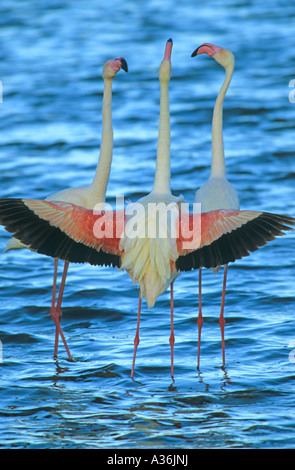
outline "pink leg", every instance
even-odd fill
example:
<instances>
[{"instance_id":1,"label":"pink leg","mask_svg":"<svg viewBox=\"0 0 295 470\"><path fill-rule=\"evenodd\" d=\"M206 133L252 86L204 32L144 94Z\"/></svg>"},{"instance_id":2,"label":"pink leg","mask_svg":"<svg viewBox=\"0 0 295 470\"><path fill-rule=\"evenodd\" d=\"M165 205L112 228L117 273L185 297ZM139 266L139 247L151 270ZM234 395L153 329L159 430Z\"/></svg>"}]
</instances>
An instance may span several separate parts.
<instances>
[{"instance_id":1,"label":"pink leg","mask_svg":"<svg viewBox=\"0 0 295 470\"><path fill-rule=\"evenodd\" d=\"M57 302L56 307L57 314L59 319L59 333L61 337L68 355L69 359L72 360L72 358L65 338L62 329L60 325L61 317L62 319L61 305L64 291L67 273L68 272L69 262L65 260L61 284L60 288Z\"/></svg>"},{"instance_id":2,"label":"pink leg","mask_svg":"<svg viewBox=\"0 0 295 470\"><path fill-rule=\"evenodd\" d=\"M175 338L174 334L173 317L173 282L171 285L171 305L170 303L171 311L171 332L169 340L171 348L171 376L173 380L174 364L174 359L173 361L174 355L174 348Z\"/></svg>"},{"instance_id":3,"label":"pink leg","mask_svg":"<svg viewBox=\"0 0 295 470\"><path fill-rule=\"evenodd\" d=\"M199 369L200 361L200 349L201 335L201 331L203 323L202 310L202 294L201 296L202 288L202 268L199 268L199 313L197 322L198 326L198 359L197 366Z\"/></svg>"},{"instance_id":4,"label":"pink leg","mask_svg":"<svg viewBox=\"0 0 295 470\"><path fill-rule=\"evenodd\" d=\"M221 330L222 348L222 353L223 365L225 365L225 351L224 332L225 323L224 314L224 306L226 287L226 283L228 266L227 263L224 267L224 275L223 284L222 297L220 315L219 322Z\"/></svg>"},{"instance_id":5,"label":"pink leg","mask_svg":"<svg viewBox=\"0 0 295 470\"><path fill-rule=\"evenodd\" d=\"M72 360L72 358L67 344L62 330L60 324L61 316L61 306L62 298L64 290L65 283L69 262L65 262L64 268L61 285L59 293L58 300L56 306L55 305L56 292L57 274L58 261L56 258L54 261L54 276L52 294L52 303L51 307L50 314L54 322L56 327L55 332L55 339L54 356L57 356L58 346L58 338L60 334L66 349L69 359Z\"/></svg>"},{"instance_id":6,"label":"pink leg","mask_svg":"<svg viewBox=\"0 0 295 470\"><path fill-rule=\"evenodd\" d=\"M137 325L136 334L134 340L134 350L133 361L132 365L131 378L133 378L134 373L135 361L137 349L139 342L140 342L139 337L139 328L140 322L141 304L141 290L139 290L139 297L138 310Z\"/></svg>"},{"instance_id":7,"label":"pink leg","mask_svg":"<svg viewBox=\"0 0 295 470\"><path fill-rule=\"evenodd\" d=\"M58 355L57 354L58 343L59 327L59 320L55 305L56 295L57 272L58 264L58 259L54 259L54 271L53 282L52 295L52 299L50 313L51 317L54 322L56 327L55 332L55 341L54 356Z\"/></svg>"},{"instance_id":8,"label":"pink leg","mask_svg":"<svg viewBox=\"0 0 295 470\"><path fill-rule=\"evenodd\" d=\"M61 319L62 315L61 310L61 305L64 291L67 273L68 272L69 262L67 261L64 262L64 267L61 284L59 292L58 300L56 305L56 309L57 309L59 315L59 319Z\"/></svg>"}]
</instances>

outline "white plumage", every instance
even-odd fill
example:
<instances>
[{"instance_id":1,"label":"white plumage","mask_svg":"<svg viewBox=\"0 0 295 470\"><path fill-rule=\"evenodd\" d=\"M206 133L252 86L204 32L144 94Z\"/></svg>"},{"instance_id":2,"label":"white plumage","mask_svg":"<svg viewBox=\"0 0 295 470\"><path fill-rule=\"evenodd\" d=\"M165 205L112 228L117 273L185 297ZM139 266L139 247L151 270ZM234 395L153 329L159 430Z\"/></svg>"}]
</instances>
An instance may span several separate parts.
<instances>
[{"instance_id":1,"label":"white plumage","mask_svg":"<svg viewBox=\"0 0 295 470\"><path fill-rule=\"evenodd\" d=\"M201 203L201 212L207 212L222 209L228 209L239 210L240 207L238 194L234 187L229 183L226 177L226 173L223 138L223 104L226 92L229 86L232 76L234 68L234 56L230 51L211 44L205 43L196 49L191 56L193 56L205 53L212 57L225 68L225 78L215 103L212 122L212 150L211 171L209 179L195 194L195 202ZM227 267L225 264L221 307L219 321L221 329L223 364L225 363L224 340L224 302L226 285ZM201 329L203 324L201 294L201 267L199 270L199 307L198 326L199 330L198 347L198 367L200 360L200 349ZM216 274L220 267L212 269Z\"/></svg>"}]
</instances>

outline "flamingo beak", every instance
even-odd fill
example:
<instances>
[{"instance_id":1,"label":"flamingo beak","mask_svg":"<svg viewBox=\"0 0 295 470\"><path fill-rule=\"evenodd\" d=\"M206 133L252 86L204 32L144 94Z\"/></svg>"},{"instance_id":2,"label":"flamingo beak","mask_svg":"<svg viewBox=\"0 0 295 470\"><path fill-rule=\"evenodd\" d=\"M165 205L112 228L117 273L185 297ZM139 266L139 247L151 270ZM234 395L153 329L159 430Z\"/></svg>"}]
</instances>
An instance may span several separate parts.
<instances>
[{"instance_id":1,"label":"flamingo beak","mask_svg":"<svg viewBox=\"0 0 295 470\"><path fill-rule=\"evenodd\" d=\"M171 60L171 55L172 51L173 41L171 38L169 38L166 43L166 46L164 56L164 60L172 61Z\"/></svg>"},{"instance_id":2,"label":"flamingo beak","mask_svg":"<svg viewBox=\"0 0 295 470\"><path fill-rule=\"evenodd\" d=\"M191 55L191 57L195 57L197 55L201 55L199 54L205 53L211 57L212 57L219 52L220 52L221 48L218 46L213 45L208 43L204 43L196 49L195 50Z\"/></svg>"},{"instance_id":3,"label":"flamingo beak","mask_svg":"<svg viewBox=\"0 0 295 470\"><path fill-rule=\"evenodd\" d=\"M199 46L197 49L195 49L191 55L191 57L196 57L194 56L198 55L198 52L200 48L201 47L203 46Z\"/></svg>"},{"instance_id":4,"label":"flamingo beak","mask_svg":"<svg viewBox=\"0 0 295 470\"><path fill-rule=\"evenodd\" d=\"M122 69L126 72L128 72L128 66L126 60L124 58L120 58L121 64Z\"/></svg>"}]
</instances>

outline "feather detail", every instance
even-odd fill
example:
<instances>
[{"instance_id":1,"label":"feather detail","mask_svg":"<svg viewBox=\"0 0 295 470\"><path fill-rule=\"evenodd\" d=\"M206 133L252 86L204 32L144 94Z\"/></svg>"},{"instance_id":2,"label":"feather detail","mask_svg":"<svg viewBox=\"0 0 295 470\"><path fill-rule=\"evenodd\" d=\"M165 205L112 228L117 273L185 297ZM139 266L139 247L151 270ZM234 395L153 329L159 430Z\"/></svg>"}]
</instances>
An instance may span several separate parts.
<instances>
[{"instance_id":1,"label":"feather detail","mask_svg":"<svg viewBox=\"0 0 295 470\"><path fill-rule=\"evenodd\" d=\"M120 235L113 238L105 236L100 237L95 236L96 224L103 215L102 211L96 216L93 211L69 204L61 203L54 203L40 200L0 199L0 222L13 236L32 250L45 255L71 262L82 263L87 262L94 265L120 266L120 254L119 247ZM124 218L120 217L122 213L118 214L114 213L111 217L116 219L112 221L112 226L115 233L118 228L124 227ZM114 215L118 215L118 221ZM61 225L65 232L60 229Z\"/></svg>"},{"instance_id":2,"label":"feather detail","mask_svg":"<svg viewBox=\"0 0 295 470\"><path fill-rule=\"evenodd\" d=\"M130 275L135 284L137 280L141 288L142 294L146 299L149 307L152 307L160 294L163 293L179 274L175 271L175 261L178 256L176 242L171 233L178 215L178 203L169 204L170 219L171 223L164 223L164 227L159 225L159 219L153 211L148 210L147 205L137 220L138 233L146 235L141 237L137 236L133 238L126 236L121 240L120 247L123 253L121 260L121 269L125 269ZM162 237L159 237L159 230L162 230ZM153 237L148 235L156 234L158 236Z\"/></svg>"},{"instance_id":3,"label":"feather detail","mask_svg":"<svg viewBox=\"0 0 295 470\"><path fill-rule=\"evenodd\" d=\"M198 269L199 267L216 268L221 265L229 263L248 255L278 236L284 235L284 231L290 231L295 224L295 219L288 216L256 211L246 211L220 210L201 214L201 235L193 231L194 219L198 216L193 214L185 215L180 217L189 217L190 230L192 234L190 241L194 238L200 237L200 241L197 248L184 248L184 244L189 241L181 237L177 240L178 250L180 256L176 262L176 268L181 271L187 271L193 269ZM180 226L183 221L180 218Z\"/></svg>"}]
</instances>

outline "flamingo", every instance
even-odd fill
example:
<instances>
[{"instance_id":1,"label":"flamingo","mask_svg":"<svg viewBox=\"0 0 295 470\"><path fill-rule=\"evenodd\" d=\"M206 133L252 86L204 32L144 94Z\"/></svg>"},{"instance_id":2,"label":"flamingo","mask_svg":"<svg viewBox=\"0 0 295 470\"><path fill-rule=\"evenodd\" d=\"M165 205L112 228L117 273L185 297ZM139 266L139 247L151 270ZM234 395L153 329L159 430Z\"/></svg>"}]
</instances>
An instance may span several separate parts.
<instances>
[{"instance_id":1,"label":"flamingo","mask_svg":"<svg viewBox=\"0 0 295 470\"><path fill-rule=\"evenodd\" d=\"M195 202L200 203L202 212L206 212L221 209L228 209L239 210L240 207L238 194L235 188L229 182L226 177L222 124L223 122L223 104L225 96L232 78L234 67L234 56L231 51L209 43L205 43L200 46L192 53L192 57L205 53L216 60L225 70L225 78L216 100L213 113L212 126L212 152L211 171L209 179L201 188L196 191L195 198ZM224 270L222 296L219 323L221 331L222 351L223 366L225 363L225 354L224 331L225 324L224 313L224 306L228 265L224 264ZM198 369L200 362L200 353L201 331L203 323L201 295L202 287L202 269L200 266L199 271L199 311L197 323L198 325ZM219 272L220 265L212 271Z\"/></svg>"},{"instance_id":2,"label":"flamingo","mask_svg":"<svg viewBox=\"0 0 295 470\"><path fill-rule=\"evenodd\" d=\"M152 238L148 237L122 238L120 248L123 252L121 260L121 269L127 271L132 279L133 283L140 282L136 335L134 339L134 351L131 376L133 378L136 353L139 342L139 329L141 309L141 294L145 297L149 308L153 307L158 296L167 290L171 283L170 305L171 315L171 332L169 341L171 348L171 375L173 379L173 352L175 340L173 324L173 283L177 276L177 272L172 272L170 267L171 253L168 239ZM178 204L183 201L183 196L175 196L171 193L170 176L170 127L169 104L169 83L171 75L171 57L173 42L171 38L166 42L164 56L159 69L160 93L160 110L156 166L153 188L151 192L137 201L144 209L138 222L146 234L149 226L151 231L157 231L157 221L155 214L151 214L148 209L150 204L170 206L178 211ZM176 255L175 249L172 257Z\"/></svg>"},{"instance_id":3,"label":"flamingo","mask_svg":"<svg viewBox=\"0 0 295 470\"><path fill-rule=\"evenodd\" d=\"M126 73L128 70L127 62L122 56L106 62L102 71L102 75L104 82L104 86L102 110L102 131L100 153L95 175L89 186L65 189L52 194L45 199L48 201L56 201L69 202L91 209L98 203L104 204L107 186L109 178L112 160L113 144L112 114L111 110L112 90L112 82L117 73L122 68ZM55 339L54 356L57 357L58 345L58 339L60 334L67 352L69 359L73 360L62 330L60 323L62 315L61 306L69 263L69 261L65 260L60 288L57 302L55 305L56 297L57 277L58 259L54 258L54 273L50 314L55 324ZM8 242L5 251L27 248L29 247L15 238L11 238Z\"/></svg>"}]
</instances>

